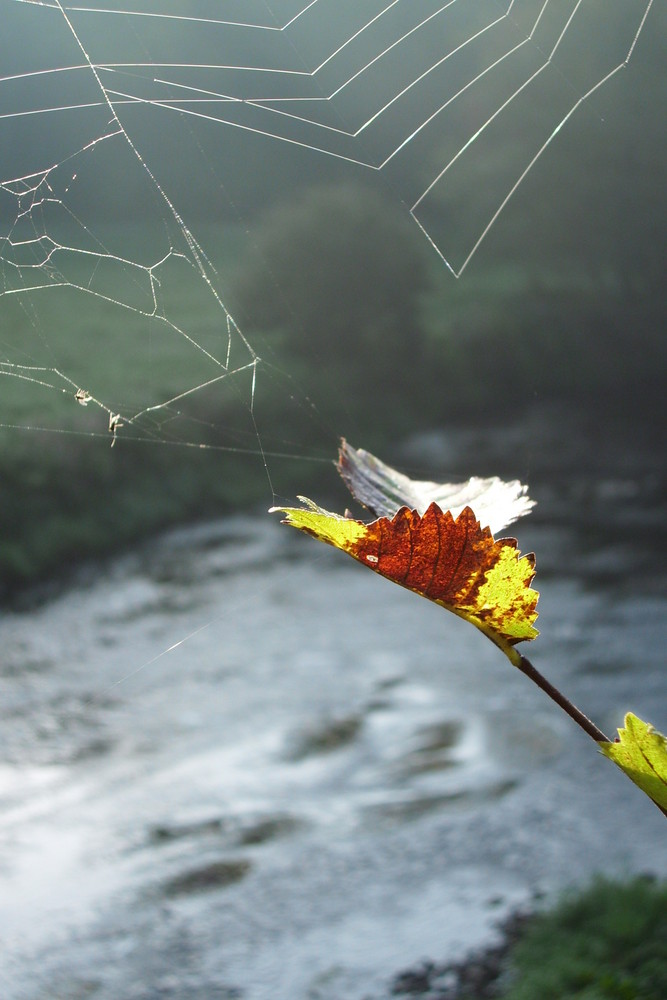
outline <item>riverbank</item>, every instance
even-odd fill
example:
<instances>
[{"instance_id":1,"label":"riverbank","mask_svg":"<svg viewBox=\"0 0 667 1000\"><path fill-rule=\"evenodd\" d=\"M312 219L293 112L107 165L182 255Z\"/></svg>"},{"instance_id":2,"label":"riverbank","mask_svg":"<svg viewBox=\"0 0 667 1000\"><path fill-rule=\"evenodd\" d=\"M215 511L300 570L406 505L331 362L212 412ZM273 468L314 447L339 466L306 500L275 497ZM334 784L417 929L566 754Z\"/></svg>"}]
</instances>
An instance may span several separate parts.
<instances>
[{"instance_id":1,"label":"riverbank","mask_svg":"<svg viewBox=\"0 0 667 1000\"><path fill-rule=\"evenodd\" d=\"M589 886L568 893L546 909L537 902L533 907L516 910L500 923L500 942L474 951L462 960L441 965L431 962L396 975L391 988L392 997L420 997L432 1000L526 1000L547 996L553 1000L574 1000L578 997L615 1000L620 996L659 1000L667 994L667 951L664 946L667 929L667 884L646 876L627 882L596 880Z\"/></svg>"}]
</instances>

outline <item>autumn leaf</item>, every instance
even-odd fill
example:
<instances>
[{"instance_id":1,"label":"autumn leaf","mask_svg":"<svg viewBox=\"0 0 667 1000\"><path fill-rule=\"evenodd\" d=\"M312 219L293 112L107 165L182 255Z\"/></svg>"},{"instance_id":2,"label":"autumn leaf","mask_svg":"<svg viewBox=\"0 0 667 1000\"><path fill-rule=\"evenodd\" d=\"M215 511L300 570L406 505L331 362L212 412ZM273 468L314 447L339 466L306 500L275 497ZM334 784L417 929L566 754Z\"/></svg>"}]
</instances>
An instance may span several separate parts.
<instances>
[{"instance_id":1,"label":"autumn leaf","mask_svg":"<svg viewBox=\"0 0 667 1000\"><path fill-rule=\"evenodd\" d=\"M667 738L632 713L626 713L624 721L624 727L618 730L619 738L618 742L599 743L602 752L628 775L627 776L663 809L667 811Z\"/></svg>"},{"instance_id":2,"label":"autumn leaf","mask_svg":"<svg viewBox=\"0 0 667 1000\"><path fill-rule=\"evenodd\" d=\"M534 573L534 556L521 556L514 538L495 540L489 528L481 526L475 512L467 505L455 515L432 501L421 514L418 509L403 505L390 516L382 516L368 523L326 511L302 496L302 508L271 508L286 514L284 522L344 551L382 576L431 600L472 623L500 647L516 666L520 656L513 648L516 643L534 638L538 633L534 626L538 593L530 588ZM354 452L355 459L369 466L372 472L364 477L364 483L372 481L378 469L395 484L394 471L366 453ZM367 495L365 485L360 486L357 469L354 493L360 499ZM379 492L382 509L387 509L389 500L376 481L373 489ZM397 473L400 489L412 490L411 481Z\"/></svg>"}]
</instances>

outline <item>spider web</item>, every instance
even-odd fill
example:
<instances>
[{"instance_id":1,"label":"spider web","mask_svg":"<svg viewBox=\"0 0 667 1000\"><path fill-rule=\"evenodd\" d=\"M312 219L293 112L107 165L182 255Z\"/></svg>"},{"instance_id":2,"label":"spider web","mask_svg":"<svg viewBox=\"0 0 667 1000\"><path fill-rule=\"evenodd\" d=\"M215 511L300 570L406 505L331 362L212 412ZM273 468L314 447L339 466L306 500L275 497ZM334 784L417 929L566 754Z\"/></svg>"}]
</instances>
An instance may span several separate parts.
<instances>
[{"instance_id":1,"label":"spider web","mask_svg":"<svg viewBox=\"0 0 667 1000\"><path fill-rule=\"evenodd\" d=\"M287 176L313 181L322 176L376 179L405 210L453 277L460 278L521 184L575 113L628 64L651 11L653 0L598 3L584 0L450 0L443 2L304 0L159 0L75 3L4 0L0 175L1 425L7 430L44 428L65 433L129 438L198 447L269 452L255 418L257 382L266 365L227 307L227 278L254 207L275 201ZM103 426L88 416L96 406L105 414ZM507 151L502 160L489 155L501 142Z\"/></svg>"}]
</instances>

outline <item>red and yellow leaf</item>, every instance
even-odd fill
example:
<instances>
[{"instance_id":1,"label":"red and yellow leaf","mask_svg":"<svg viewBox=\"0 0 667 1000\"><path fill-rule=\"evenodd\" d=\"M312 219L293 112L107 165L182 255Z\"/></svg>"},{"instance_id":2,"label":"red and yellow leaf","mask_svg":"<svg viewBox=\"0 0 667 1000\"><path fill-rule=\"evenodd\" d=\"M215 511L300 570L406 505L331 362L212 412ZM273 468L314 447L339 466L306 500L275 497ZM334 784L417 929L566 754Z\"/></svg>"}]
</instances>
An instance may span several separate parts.
<instances>
[{"instance_id":1,"label":"red and yellow leaf","mask_svg":"<svg viewBox=\"0 0 667 1000\"><path fill-rule=\"evenodd\" d=\"M472 623L497 644L516 665L519 657L512 647L519 641L532 639L538 634L534 626L538 594L530 586L534 573L534 556L521 556L514 538L495 540L490 530L481 527L471 507L465 507L456 518L433 502L422 514L403 506L391 517L383 516L369 523L327 512L305 498L300 498L305 506L301 508L272 508L286 514L285 522L344 551L379 574L433 601Z\"/></svg>"}]
</instances>

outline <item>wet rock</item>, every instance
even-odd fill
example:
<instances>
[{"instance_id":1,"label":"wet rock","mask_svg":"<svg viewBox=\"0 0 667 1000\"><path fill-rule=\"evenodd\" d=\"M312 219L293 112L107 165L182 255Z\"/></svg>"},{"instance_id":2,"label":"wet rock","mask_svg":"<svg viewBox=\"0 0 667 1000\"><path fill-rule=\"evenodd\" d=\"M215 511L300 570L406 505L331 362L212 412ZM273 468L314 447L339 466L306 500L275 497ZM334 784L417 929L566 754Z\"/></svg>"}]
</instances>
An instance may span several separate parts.
<instances>
[{"instance_id":1,"label":"wet rock","mask_svg":"<svg viewBox=\"0 0 667 1000\"><path fill-rule=\"evenodd\" d=\"M165 843L189 837L222 833L224 828L223 821L219 818L212 818L197 822L178 824L158 824L149 829L149 838L151 842L156 844Z\"/></svg>"},{"instance_id":2,"label":"wet rock","mask_svg":"<svg viewBox=\"0 0 667 1000\"><path fill-rule=\"evenodd\" d=\"M163 894L168 897L181 896L225 887L241 880L247 875L252 867L250 861L244 859L216 861L195 869L184 872L165 882L162 888Z\"/></svg>"},{"instance_id":3,"label":"wet rock","mask_svg":"<svg viewBox=\"0 0 667 1000\"><path fill-rule=\"evenodd\" d=\"M287 753L287 759L294 762L299 761L313 755L324 754L337 750L350 744L356 739L361 729L363 721L357 714L335 719L326 720L319 725L303 730L295 736Z\"/></svg>"},{"instance_id":4,"label":"wet rock","mask_svg":"<svg viewBox=\"0 0 667 1000\"><path fill-rule=\"evenodd\" d=\"M430 990L432 981L435 971L435 965L431 962L426 962L423 966L400 973L396 978L392 986L392 995L409 995L415 996L422 995Z\"/></svg>"},{"instance_id":5,"label":"wet rock","mask_svg":"<svg viewBox=\"0 0 667 1000\"><path fill-rule=\"evenodd\" d=\"M294 817L288 816L272 816L258 821L242 830L239 837L239 843L245 846L259 845L290 834L300 827L302 823Z\"/></svg>"},{"instance_id":6,"label":"wet rock","mask_svg":"<svg viewBox=\"0 0 667 1000\"><path fill-rule=\"evenodd\" d=\"M464 727L460 721L452 720L446 720L441 723L426 727L418 734L417 746L404 758L403 767L408 774L419 774L451 768L457 764L457 760L453 756L453 752L460 742Z\"/></svg>"},{"instance_id":7,"label":"wet rock","mask_svg":"<svg viewBox=\"0 0 667 1000\"><path fill-rule=\"evenodd\" d=\"M403 971L395 976L390 988L392 997L418 997L422 1000L493 1000L501 995L505 984L508 954L515 943L522 935L527 924L531 918L530 913L517 909L499 926L503 937L498 944L474 951L461 961L440 965L427 961L414 968Z\"/></svg>"},{"instance_id":8,"label":"wet rock","mask_svg":"<svg viewBox=\"0 0 667 1000\"><path fill-rule=\"evenodd\" d=\"M374 825L378 822L388 826L416 820L435 811L449 807L466 806L475 802L494 801L502 798L517 787L518 781L510 778L471 788L461 788L445 793L437 793L429 795L413 795L404 798L391 800L367 807L366 812L368 818Z\"/></svg>"}]
</instances>

